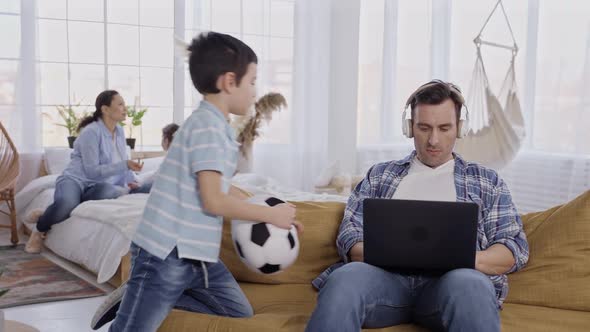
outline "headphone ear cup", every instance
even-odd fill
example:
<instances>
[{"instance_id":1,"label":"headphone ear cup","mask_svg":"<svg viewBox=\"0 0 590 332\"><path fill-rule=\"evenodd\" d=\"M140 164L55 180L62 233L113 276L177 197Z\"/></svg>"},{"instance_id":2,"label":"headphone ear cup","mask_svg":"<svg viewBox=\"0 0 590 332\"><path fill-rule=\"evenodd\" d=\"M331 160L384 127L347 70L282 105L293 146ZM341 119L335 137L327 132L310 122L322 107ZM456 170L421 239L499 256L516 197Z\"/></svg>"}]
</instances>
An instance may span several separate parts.
<instances>
[{"instance_id":1,"label":"headphone ear cup","mask_svg":"<svg viewBox=\"0 0 590 332\"><path fill-rule=\"evenodd\" d=\"M407 107L407 105L402 114L402 134L408 138L412 138L413 137L412 128L412 120L406 118Z\"/></svg>"},{"instance_id":2,"label":"headphone ear cup","mask_svg":"<svg viewBox=\"0 0 590 332\"><path fill-rule=\"evenodd\" d=\"M405 121L405 125L407 129L406 132L407 132L406 136L409 138L413 138L413 132L412 123L412 119L406 119Z\"/></svg>"}]
</instances>

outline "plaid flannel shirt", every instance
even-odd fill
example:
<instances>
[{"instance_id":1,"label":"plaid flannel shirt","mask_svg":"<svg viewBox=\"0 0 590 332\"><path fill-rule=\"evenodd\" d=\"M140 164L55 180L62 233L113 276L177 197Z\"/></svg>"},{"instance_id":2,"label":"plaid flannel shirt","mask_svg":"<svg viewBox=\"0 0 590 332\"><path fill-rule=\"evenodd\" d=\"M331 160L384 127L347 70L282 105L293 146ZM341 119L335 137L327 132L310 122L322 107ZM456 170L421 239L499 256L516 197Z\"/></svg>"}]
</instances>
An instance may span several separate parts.
<instances>
[{"instance_id":1,"label":"plaid flannel shirt","mask_svg":"<svg viewBox=\"0 0 590 332\"><path fill-rule=\"evenodd\" d=\"M507 273L516 271L524 267L528 260L529 255L528 246L521 219L512 201L510 193L506 185L495 171L477 164L464 161L459 155L454 154L455 162L454 174L457 197L457 202L475 202L479 207L476 250L484 250L495 244L503 244L511 251L515 259L515 264ZM315 289L320 289L325 283L331 272L350 261L348 254L353 245L363 241L363 199L368 198L392 198L394 193L402 179L407 175L411 162L416 155L415 151L404 159L376 164L368 172L365 178L358 184L349 198L336 242L337 248L342 261L331 266L312 282ZM508 293L508 279L506 274L489 276L495 288L499 306L500 308Z\"/></svg>"}]
</instances>

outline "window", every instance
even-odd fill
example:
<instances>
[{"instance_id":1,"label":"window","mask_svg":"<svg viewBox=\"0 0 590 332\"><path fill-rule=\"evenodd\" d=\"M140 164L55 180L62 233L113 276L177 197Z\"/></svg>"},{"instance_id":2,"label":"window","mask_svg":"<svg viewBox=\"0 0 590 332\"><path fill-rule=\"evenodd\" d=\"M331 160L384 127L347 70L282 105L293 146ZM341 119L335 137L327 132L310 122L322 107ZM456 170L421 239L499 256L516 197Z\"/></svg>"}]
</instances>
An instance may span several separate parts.
<instances>
[{"instance_id":1,"label":"window","mask_svg":"<svg viewBox=\"0 0 590 332\"><path fill-rule=\"evenodd\" d=\"M96 0L81 2L69 0L49 0L38 2L38 39L39 91L38 106L43 115L43 146L64 146L67 134L64 128L54 125L60 122L55 105L79 105L78 111L93 112L95 96L106 88L118 90L129 105L149 108L140 131L134 133L140 145L159 145L161 127L173 120L173 107L184 108L186 116L195 108L201 98L192 86L186 64L184 69L185 97L182 104L174 106L173 89L174 55L174 2L127 0ZM259 58L258 88L260 93L275 91L282 92L290 104L291 92L293 39L293 0L261 0L249 2L246 7L241 0L212 1L208 0L185 0L185 36L187 41L200 32L213 30L231 34L245 41L256 51ZM287 142L290 137L289 124L290 110L286 109L273 119L272 125L265 129L264 139L271 142ZM7 64L0 66L1 70L11 67ZM3 52L9 52L10 48L4 48Z\"/></svg>"},{"instance_id":2,"label":"window","mask_svg":"<svg viewBox=\"0 0 590 332\"><path fill-rule=\"evenodd\" d=\"M85 1L59 0L38 1L38 30L39 98L38 105L43 115L43 146L62 146L67 144L65 129L54 124L61 123L55 105L79 105L77 112L93 112L95 97L106 88L119 91L127 104L150 109L143 119L143 127L133 133L138 145L159 146L162 125L172 122L173 100L172 95L174 3L151 0L97 0Z\"/></svg>"},{"instance_id":3,"label":"window","mask_svg":"<svg viewBox=\"0 0 590 332\"><path fill-rule=\"evenodd\" d=\"M257 89L259 97L269 92L279 92L286 98L288 105L291 105L292 97L293 49L293 28L294 0L186 0L185 7L185 39L188 43L195 36L201 32L211 30L231 35L242 40L254 50L258 57ZM264 125L262 129L263 134L258 142L267 143L290 143L290 120L292 109L288 108L274 116L272 121L268 126ZM201 98L193 87L187 67L185 70L185 114L188 115L198 104Z\"/></svg>"}]
</instances>

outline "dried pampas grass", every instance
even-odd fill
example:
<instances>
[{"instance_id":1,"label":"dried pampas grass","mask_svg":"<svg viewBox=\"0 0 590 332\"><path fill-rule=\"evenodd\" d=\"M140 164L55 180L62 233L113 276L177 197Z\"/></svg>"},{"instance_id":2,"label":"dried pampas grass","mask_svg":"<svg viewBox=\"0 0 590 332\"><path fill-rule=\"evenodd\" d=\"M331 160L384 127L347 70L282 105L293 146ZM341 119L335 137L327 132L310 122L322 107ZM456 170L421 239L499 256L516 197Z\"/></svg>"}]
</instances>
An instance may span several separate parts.
<instances>
[{"instance_id":1,"label":"dried pampas grass","mask_svg":"<svg viewBox=\"0 0 590 332\"><path fill-rule=\"evenodd\" d=\"M238 117L232 119L232 126L237 130L237 140L241 145L240 150L242 155L246 156L252 145L254 140L260 135L259 130L262 120L270 120L274 111L278 111L282 108L287 107L286 99L279 93L274 93L270 92L258 99L254 106L254 114Z\"/></svg>"}]
</instances>

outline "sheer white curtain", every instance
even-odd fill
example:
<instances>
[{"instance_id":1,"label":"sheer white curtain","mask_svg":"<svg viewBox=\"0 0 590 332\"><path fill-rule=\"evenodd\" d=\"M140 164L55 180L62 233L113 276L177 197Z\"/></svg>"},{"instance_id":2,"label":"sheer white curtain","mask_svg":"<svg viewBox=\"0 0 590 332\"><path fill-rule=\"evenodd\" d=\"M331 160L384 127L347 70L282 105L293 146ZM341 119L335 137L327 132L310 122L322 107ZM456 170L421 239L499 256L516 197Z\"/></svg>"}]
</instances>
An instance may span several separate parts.
<instances>
[{"instance_id":1,"label":"sheer white curtain","mask_svg":"<svg viewBox=\"0 0 590 332\"><path fill-rule=\"evenodd\" d=\"M361 2L360 19L358 106L357 163L356 174L363 174L369 167L378 162L403 158L413 149L413 142L402 135L401 128L401 115L408 96L419 86L431 79L434 71L440 76L445 74L445 56L432 56L434 49L444 53L444 46L440 43L433 44L433 37L435 33L439 35L445 31L441 26L445 24L445 20L433 21L434 9L431 0L409 1L398 1L376 0ZM445 1L436 7L443 11L449 2Z\"/></svg>"},{"instance_id":2,"label":"sheer white curtain","mask_svg":"<svg viewBox=\"0 0 590 332\"><path fill-rule=\"evenodd\" d=\"M21 172L17 182L16 191L20 190L26 183L37 176L39 172L42 152L41 117L37 107L38 87L37 88L38 72L35 63L37 56L37 26L36 22L37 8L37 0L29 1L8 1L13 4L13 9L20 14L16 31L8 30L15 34L6 37L7 43L11 43L16 38L19 45L18 52L13 60L16 70L13 77L8 76L9 81L0 82L3 87L11 85L15 88L13 92L14 104L8 107L9 113L0 115L0 119L7 125L7 129L20 154ZM8 92L3 89L2 94Z\"/></svg>"},{"instance_id":3,"label":"sheer white curtain","mask_svg":"<svg viewBox=\"0 0 590 332\"><path fill-rule=\"evenodd\" d=\"M312 190L314 180L329 163L339 162L342 170L352 173L355 169L356 157L356 100L359 0L334 0L328 1L298 0L295 4L293 83L293 101L290 107L291 117L289 139L279 144L266 142L258 143L254 145L254 172L272 177L292 187L308 190Z\"/></svg>"},{"instance_id":4,"label":"sheer white curtain","mask_svg":"<svg viewBox=\"0 0 590 332\"><path fill-rule=\"evenodd\" d=\"M35 153L41 149L40 125L40 118L35 107L37 94L36 81L37 76L35 64L36 52L36 0L31 1L7 1L0 6L0 19L4 31L2 39L6 44L0 52L0 86L2 90L0 94L0 119L5 125L20 153Z\"/></svg>"},{"instance_id":5,"label":"sheer white curtain","mask_svg":"<svg viewBox=\"0 0 590 332\"><path fill-rule=\"evenodd\" d=\"M267 154L269 161L264 163L268 168L262 174L268 174L273 167L276 171L290 170L287 174L282 173L281 177L288 179L287 184L296 187L306 187L313 176L323 165L328 152L327 136L330 78L330 43L331 1L324 1L302 0L295 3L294 47L293 104L291 108L291 141L286 151L277 151ZM288 161L288 165L278 168L274 166L278 160ZM259 170L259 155L255 155L255 171ZM287 158L278 158L275 162L271 161L275 156L282 156ZM257 154L259 149L254 149ZM283 152L288 152L287 157Z\"/></svg>"},{"instance_id":6,"label":"sheer white curtain","mask_svg":"<svg viewBox=\"0 0 590 332\"><path fill-rule=\"evenodd\" d=\"M590 3L582 0L573 0L568 2L550 1L539 1L536 61L534 100L534 111L532 115L532 148L548 152L590 155L590 108Z\"/></svg>"}]
</instances>

